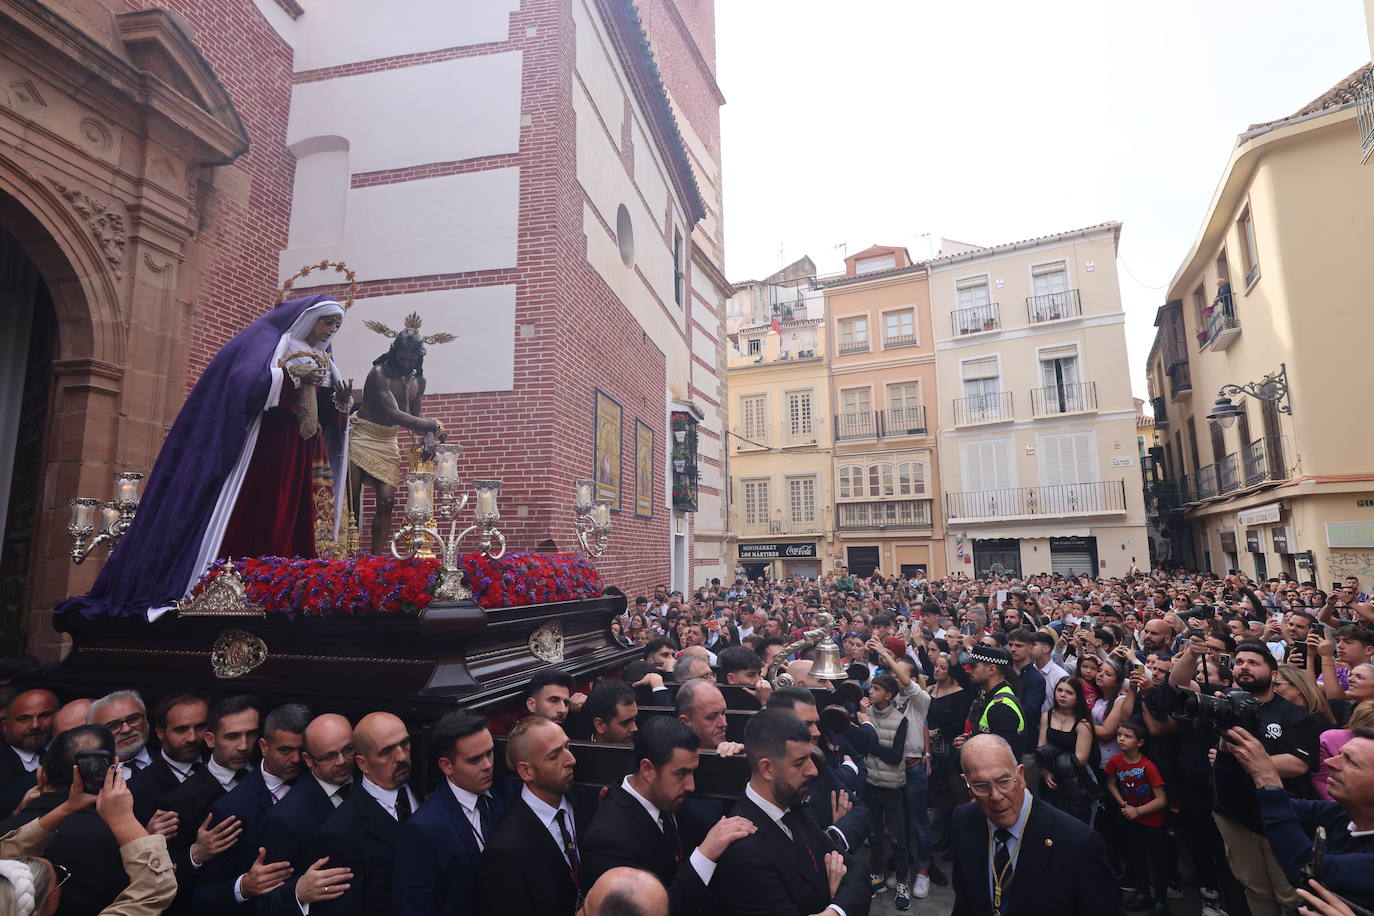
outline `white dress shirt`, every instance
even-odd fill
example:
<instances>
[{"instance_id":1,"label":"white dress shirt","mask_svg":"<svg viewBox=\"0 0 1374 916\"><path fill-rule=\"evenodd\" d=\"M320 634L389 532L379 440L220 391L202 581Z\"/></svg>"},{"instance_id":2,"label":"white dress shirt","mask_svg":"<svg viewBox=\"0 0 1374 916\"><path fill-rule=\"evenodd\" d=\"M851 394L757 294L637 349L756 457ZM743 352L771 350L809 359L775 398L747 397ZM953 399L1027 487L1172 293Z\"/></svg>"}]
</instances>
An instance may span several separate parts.
<instances>
[{"instance_id":1,"label":"white dress shirt","mask_svg":"<svg viewBox=\"0 0 1374 916\"><path fill-rule=\"evenodd\" d=\"M399 819L397 814L396 805L398 791L405 791L410 802L412 814L418 807L415 797L408 786L403 785L398 789L384 789L374 783L364 775L360 781L361 787L380 804L383 809L394 818Z\"/></svg>"},{"instance_id":2,"label":"white dress shirt","mask_svg":"<svg viewBox=\"0 0 1374 916\"><path fill-rule=\"evenodd\" d=\"M478 797L486 797L489 813L492 800L490 792L478 794L465 789L445 779L445 782L452 791L473 831L480 852L485 849L486 838L484 834L478 809Z\"/></svg>"},{"instance_id":3,"label":"white dress shirt","mask_svg":"<svg viewBox=\"0 0 1374 916\"><path fill-rule=\"evenodd\" d=\"M1033 799L1028 790L1024 795L1020 812L1017 821L1007 829L1010 834L1007 845L1010 856L1010 867L1014 876L1020 849L1022 836L1026 826ZM994 864L996 845L995 833L997 829L989 820L987 824L989 841L988 872L989 901L994 899Z\"/></svg>"},{"instance_id":4,"label":"white dress shirt","mask_svg":"<svg viewBox=\"0 0 1374 916\"><path fill-rule=\"evenodd\" d=\"M352 780L340 785L335 785L327 782L321 779L312 772L312 776L317 782L334 808L338 808L344 800L343 796L339 794L344 785L350 785Z\"/></svg>"},{"instance_id":5,"label":"white dress shirt","mask_svg":"<svg viewBox=\"0 0 1374 916\"><path fill-rule=\"evenodd\" d=\"M274 804L279 802L285 797L292 787L282 779L264 768L262 772L262 776L265 784L273 799Z\"/></svg>"},{"instance_id":6,"label":"white dress shirt","mask_svg":"<svg viewBox=\"0 0 1374 916\"><path fill-rule=\"evenodd\" d=\"M227 792L233 788L235 775L239 772L222 766L212 758L205 764L211 774ZM251 772L251 765L244 768L243 773Z\"/></svg>"},{"instance_id":7,"label":"white dress shirt","mask_svg":"<svg viewBox=\"0 0 1374 916\"><path fill-rule=\"evenodd\" d=\"M789 827L783 822L782 818L787 812L766 800L752 788L752 784L747 784L744 794L757 805L782 831L790 839L795 840ZM832 903L828 907L840 916L848 916L838 904Z\"/></svg>"},{"instance_id":8,"label":"white dress shirt","mask_svg":"<svg viewBox=\"0 0 1374 916\"><path fill-rule=\"evenodd\" d=\"M521 793L522 799L545 827L553 838L560 851L564 851L564 842L561 830L556 821L556 815L559 810L566 811L565 820L569 835L575 846L578 841L574 815L569 801L565 795L557 808L549 805L534 795L526 784ZM566 851L562 855L571 868Z\"/></svg>"},{"instance_id":9,"label":"white dress shirt","mask_svg":"<svg viewBox=\"0 0 1374 916\"><path fill-rule=\"evenodd\" d=\"M169 758L164 750L160 750L160 754L164 762L168 767L179 782L184 782L193 773L195 763L182 763Z\"/></svg>"},{"instance_id":10,"label":"white dress shirt","mask_svg":"<svg viewBox=\"0 0 1374 916\"><path fill-rule=\"evenodd\" d=\"M153 761L145 745L131 760L125 761L121 764L121 774L126 781L136 772L149 765Z\"/></svg>"},{"instance_id":11,"label":"white dress shirt","mask_svg":"<svg viewBox=\"0 0 1374 916\"><path fill-rule=\"evenodd\" d=\"M11 746L13 750L20 760L26 771L31 772L35 772L39 765L42 751L31 752L18 747Z\"/></svg>"},{"instance_id":12,"label":"white dress shirt","mask_svg":"<svg viewBox=\"0 0 1374 916\"><path fill-rule=\"evenodd\" d=\"M622 788L643 807L649 815L651 820L658 826L661 832L666 829L663 823L664 813L634 789L628 776L622 780ZM715 871L717 863L707 858L698 846L691 853L689 861L696 873L705 885L709 885ZM666 817L674 817L670 812Z\"/></svg>"}]
</instances>

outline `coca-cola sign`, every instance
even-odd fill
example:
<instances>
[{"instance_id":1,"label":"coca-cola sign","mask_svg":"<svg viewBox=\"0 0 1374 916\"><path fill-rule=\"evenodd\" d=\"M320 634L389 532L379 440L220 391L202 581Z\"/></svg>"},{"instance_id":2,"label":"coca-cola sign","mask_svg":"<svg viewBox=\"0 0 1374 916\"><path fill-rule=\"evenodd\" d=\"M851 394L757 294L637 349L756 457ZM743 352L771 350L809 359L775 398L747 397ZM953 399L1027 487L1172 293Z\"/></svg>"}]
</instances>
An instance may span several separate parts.
<instances>
[{"instance_id":1,"label":"coca-cola sign","mask_svg":"<svg viewBox=\"0 0 1374 916\"><path fill-rule=\"evenodd\" d=\"M748 543L739 545L739 560L755 560L789 558L817 558L816 543Z\"/></svg>"}]
</instances>

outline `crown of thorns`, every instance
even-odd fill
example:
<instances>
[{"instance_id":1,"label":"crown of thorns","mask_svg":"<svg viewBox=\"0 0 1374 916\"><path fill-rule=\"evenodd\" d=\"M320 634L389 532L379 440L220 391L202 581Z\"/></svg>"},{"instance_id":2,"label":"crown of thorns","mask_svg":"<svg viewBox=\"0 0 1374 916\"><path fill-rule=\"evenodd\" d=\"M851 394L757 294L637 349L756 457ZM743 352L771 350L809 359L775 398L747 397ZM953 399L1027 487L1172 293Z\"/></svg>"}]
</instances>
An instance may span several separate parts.
<instances>
[{"instance_id":1,"label":"crown of thorns","mask_svg":"<svg viewBox=\"0 0 1374 916\"><path fill-rule=\"evenodd\" d=\"M428 335L419 334L422 324L422 320L418 313L411 312L406 318L402 329L397 331L380 322L373 320L366 320L362 323L370 330L390 339L406 334L417 336L427 345L435 345L448 343L457 339L456 335L445 332Z\"/></svg>"}]
</instances>

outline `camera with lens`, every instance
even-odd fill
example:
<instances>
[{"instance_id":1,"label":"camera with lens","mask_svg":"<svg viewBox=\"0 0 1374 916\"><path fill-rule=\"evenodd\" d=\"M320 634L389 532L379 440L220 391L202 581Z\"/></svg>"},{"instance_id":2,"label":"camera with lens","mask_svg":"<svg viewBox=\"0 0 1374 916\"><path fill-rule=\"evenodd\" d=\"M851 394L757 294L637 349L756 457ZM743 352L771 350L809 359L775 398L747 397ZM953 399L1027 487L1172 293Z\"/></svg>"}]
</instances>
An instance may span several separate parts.
<instances>
[{"instance_id":1,"label":"camera with lens","mask_svg":"<svg viewBox=\"0 0 1374 916\"><path fill-rule=\"evenodd\" d=\"M1239 727L1256 736L1260 731L1258 713L1261 703L1251 694L1242 690L1228 690L1218 697L1201 693L1190 693L1184 698L1183 715L1222 731L1235 727Z\"/></svg>"}]
</instances>

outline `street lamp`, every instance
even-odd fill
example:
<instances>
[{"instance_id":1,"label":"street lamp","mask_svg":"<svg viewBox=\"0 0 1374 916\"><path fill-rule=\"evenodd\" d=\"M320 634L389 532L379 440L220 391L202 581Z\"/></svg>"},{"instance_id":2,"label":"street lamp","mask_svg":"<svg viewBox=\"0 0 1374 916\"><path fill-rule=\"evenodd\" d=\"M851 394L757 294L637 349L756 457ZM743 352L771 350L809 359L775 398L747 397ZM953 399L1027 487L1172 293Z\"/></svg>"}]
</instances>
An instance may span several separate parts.
<instances>
[{"instance_id":1,"label":"street lamp","mask_svg":"<svg viewBox=\"0 0 1374 916\"><path fill-rule=\"evenodd\" d=\"M1229 428L1244 411L1232 398L1236 396L1245 395L1264 401L1274 402L1279 413L1291 415L1291 402L1285 364L1281 363L1279 370L1266 376L1258 382L1253 382L1242 385L1227 384L1220 389L1212 410L1206 418L1217 421L1223 428Z\"/></svg>"}]
</instances>

